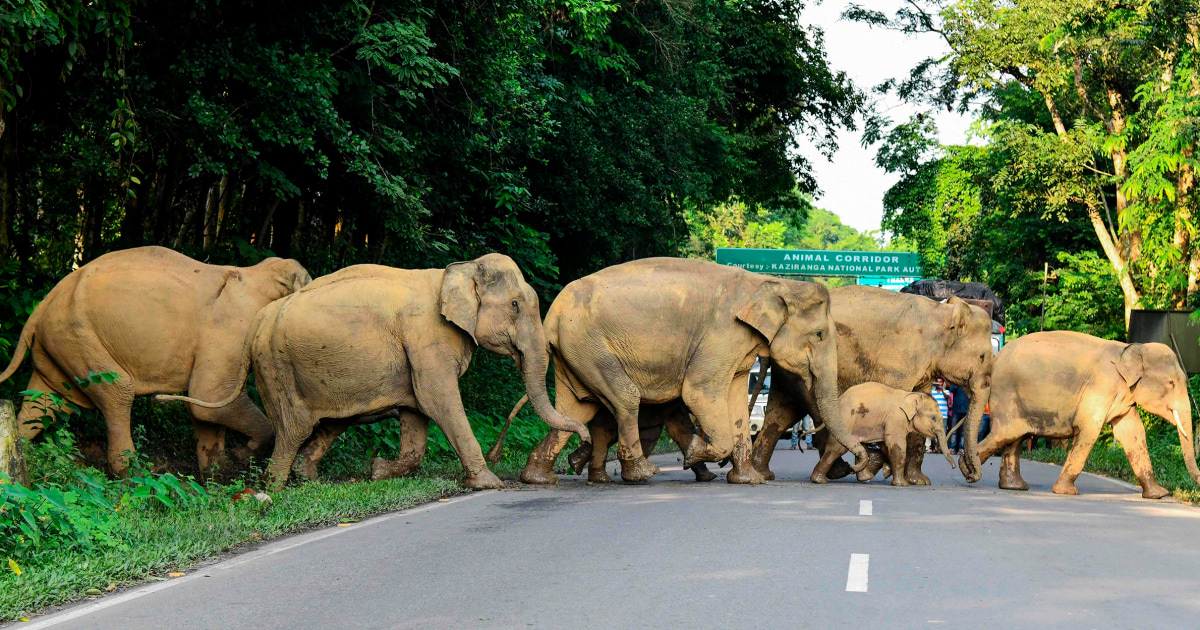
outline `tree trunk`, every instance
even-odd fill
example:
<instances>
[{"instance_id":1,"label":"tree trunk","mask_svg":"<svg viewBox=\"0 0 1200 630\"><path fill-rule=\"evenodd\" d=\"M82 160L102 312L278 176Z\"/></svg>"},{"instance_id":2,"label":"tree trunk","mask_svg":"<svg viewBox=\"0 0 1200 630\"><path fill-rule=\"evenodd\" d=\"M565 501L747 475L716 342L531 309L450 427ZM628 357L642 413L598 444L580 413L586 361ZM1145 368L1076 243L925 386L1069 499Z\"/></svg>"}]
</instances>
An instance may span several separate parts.
<instances>
[{"instance_id":1,"label":"tree trunk","mask_svg":"<svg viewBox=\"0 0 1200 630\"><path fill-rule=\"evenodd\" d=\"M202 248L206 251L210 250L215 242L217 227L217 214L219 205L223 200L226 192L229 188L228 183L228 174L222 176L218 183L213 185L208 191L204 221Z\"/></svg>"},{"instance_id":2,"label":"tree trunk","mask_svg":"<svg viewBox=\"0 0 1200 630\"><path fill-rule=\"evenodd\" d=\"M18 416L11 401L7 400L0 400L0 471L17 483L28 486L29 482L20 442L17 422Z\"/></svg>"},{"instance_id":3,"label":"tree trunk","mask_svg":"<svg viewBox=\"0 0 1200 630\"><path fill-rule=\"evenodd\" d=\"M306 217L307 203L306 199L302 198L299 200L296 218L296 225L291 234L289 252L289 258L298 259L302 256L303 250L304 236Z\"/></svg>"},{"instance_id":4,"label":"tree trunk","mask_svg":"<svg viewBox=\"0 0 1200 630\"><path fill-rule=\"evenodd\" d=\"M274 197L271 202L265 215L260 230L252 236L251 242L257 247L270 246L270 231L274 215L281 201L278 197Z\"/></svg>"}]
</instances>

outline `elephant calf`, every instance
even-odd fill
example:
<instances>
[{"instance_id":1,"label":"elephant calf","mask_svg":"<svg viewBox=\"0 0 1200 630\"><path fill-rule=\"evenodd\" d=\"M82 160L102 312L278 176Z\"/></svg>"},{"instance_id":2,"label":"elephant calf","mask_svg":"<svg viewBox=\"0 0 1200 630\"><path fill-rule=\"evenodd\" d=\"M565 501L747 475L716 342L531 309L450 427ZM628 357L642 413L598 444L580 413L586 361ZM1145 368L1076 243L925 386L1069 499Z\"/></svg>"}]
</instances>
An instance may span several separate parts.
<instances>
[{"instance_id":1,"label":"elephant calf","mask_svg":"<svg viewBox=\"0 0 1200 630\"><path fill-rule=\"evenodd\" d=\"M1052 491L1059 494L1078 495L1074 484L1103 426L1112 423L1114 437L1119 441L1142 488L1142 497L1156 499L1170 494L1154 478L1144 430L1137 406L1176 425L1185 462L1190 475L1200 484L1192 436L1192 418L1186 376L1171 350L1164 344L1128 344L1067 331L1031 333L1006 345L996 359L991 390L991 433L979 445L981 461L1003 450L999 487L1025 491L1028 487L1019 474L1020 440L1027 435L1073 439L1071 450Z\"/></svg>"},{"instance_id":2,"label":"elephant calf","mask_svg":"<svg viewBox=\"0 0 1200 630\"><path fill-rule=\"evenodd\" d=\"M477 345L514 358L523 375L529 399L538 415L553 428L579 434L586 444L591 439L585 426L556 412L548 399L545 377L549 359L536 295L510 257L490 253L474 261L455 263L445 269L407 270L374 265L356 265L319 278L303 290L262 310L246 340L244 373L252 360L267 414L277 435L270 473L275 488L283 486L301 446L305 448L301 472L315 476L316 464L337 436L350 425L399 416L402 426L402 454L397 462L374 461L373 478L403 475L418 466L424 454L429 420L436 422L455 450L467 474L466 485L473 488L500 488L504 484L488 469L463 407L458 384ZM185 397L165 397L216 407L228 402L206 403Z\"/></svg>"},{"instance_id":3,"label":"elephant calf","mask_svg":"<svg viewBox=\"0 0 1200 630\"><path fill-rule=\"evenodd\" d=\"M841 395L840 402L842 415L854 437L864 443L883 442L893 471L905 472L906 454L910 434L936 439L943 448L943 453L953 469L954 464L946 448L947 443L942 414L936 402L928 393L906 391L873 382L853 386ZM830 468L847 450L835 440L829 440L812 475L814 481L823 482ZM910 486L904 474L892 474L892 486ZM859 476L860 481L870 479Z\"/></svg>"},{"instance_id":4,"label":"elephant calf","mask_svg":"<svg viewBox=\"0 0 1200 630\"><path fill-rule=\"evenodd\" d=\"M257 311L271 302L296 291L312 281L306 270L294 260L271 258L247 268L203 264L177 252L154 246L112 252L96 259L61 280L32 313L21 334L11 362L0 378L2 382L14 374L28 351L32 353L34 370L26 389L59 393L81 407L99 409L108 427L108 462L110 472L119 476L127 469L127 453L134 451L129 417L135 396L183 390L198 398L214 397L238 379L244 340ZM225 426L250 436L250 449L265 456L274 437L266 417L243 393L223 409L189 408L194 420L200 470L207 470L223 446ZM22 436L30 439L41 430L42 409L26 401L19 414ZM62 384L94 372L117 372L118 382L68 391Z\"/></svg>"}]
</instances>

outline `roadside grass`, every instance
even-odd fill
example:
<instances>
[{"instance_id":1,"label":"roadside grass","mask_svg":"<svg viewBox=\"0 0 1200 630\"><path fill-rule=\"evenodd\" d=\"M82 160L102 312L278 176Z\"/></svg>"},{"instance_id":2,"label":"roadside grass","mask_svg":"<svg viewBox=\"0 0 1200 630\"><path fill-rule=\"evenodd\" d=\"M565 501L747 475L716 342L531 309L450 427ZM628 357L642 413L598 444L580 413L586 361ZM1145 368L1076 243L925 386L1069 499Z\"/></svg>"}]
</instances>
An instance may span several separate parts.
<instances>
[{"instance_id":1,"label":"roadside grass","mask_svg":"<svg viewBox=\"0 0 1200 630\"><path fill-rule=\"evenodd\" d=\"M1192 504L1200 504L1200 490L1187 471L1179 444L1174 436L1161 436L1148 434L1150 455L1156 479L1159 484L1171 491L1174 499ZM1122 480L1136 485L1138 482L1121 447L1112 443L1104 444L1098 442L1093 448L1085 465L1085 471ZM1031 451L1022 453L1022 457L1030 460L1061 465L1066 461L1068 450L1039 447Z\"/></svg>"}]
</instances>

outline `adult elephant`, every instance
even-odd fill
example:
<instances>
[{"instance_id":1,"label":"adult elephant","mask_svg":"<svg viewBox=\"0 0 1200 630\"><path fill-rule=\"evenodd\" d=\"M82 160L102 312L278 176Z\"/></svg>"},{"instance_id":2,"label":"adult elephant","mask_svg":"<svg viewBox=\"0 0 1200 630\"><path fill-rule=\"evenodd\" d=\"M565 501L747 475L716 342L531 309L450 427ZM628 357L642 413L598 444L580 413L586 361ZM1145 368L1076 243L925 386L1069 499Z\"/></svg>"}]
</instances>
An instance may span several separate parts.
<instances>
[{"instance_id":1,"label":"adult elephant","mask_svg":"<svg viewBox=\"0 0 1200 630\"><path fill-rule=\"evenodd\" d=\"M906 391L927 391L938 374L968 391L972 402L966 420L966 453L959 463L965 477L974 483L981 475L976 447L978 428L988 399L993 360L990 319L983 310L954 297L942 303L920 296L855 285L830 290L832 318L836 321L838 385L843 391L861 383L876 382ZM807 403L802 386L792 375L782 372L774 376L763 425L754 446L754 465L768 479L775 478L768 465L780 435L809 413L816 421L824 418L824 410ZM924 455L923 438L913 435L908 442L905 471L893 471L894 475L904 474L909 483L924 485L930 481L920 470ZM830 479L850 473L847 466L829 473ZM814 471L813 482L823 483L827 476Z\"/></svg>"},{"instance_id":2,"label":"adult elephant","mask_svg":"<svg viewBox=\"0 0 1200 630\"><path fill-rule=\"evenodd\" d=\"M465 412L457 383L477 346L514 358L522 372L530 401L541 418L553 428L578 433L585 442L591 441L586 426L555 411L548 398L545 378L549 358L536 295L510 257L492 253L473 261L454 263L444 269L406 270L374 265L356 265L319 278L303 290L262 310L245 342L244 374L252 363L271 425L277 434L269 473L276 489L285 483L299 449L307 443L302 471L314 475L317 463L336 437L350 425L399 416L402 426L401 460L373 463L374 478L405 474L421 462L430 419L441 428L458 455L467 475L468 488L501 488L504 484L488 469ZM216 407L228 402L207 403L184 397L163 396Z\"/></svg>"},{"instance_id":3,"label":"adult elephant","mask_svg":"<svg viewBox=\"0 0 1200 630\"><path fill-rule=\"evenodd\" d=\"M1078 495L1075 483L1104 424L1112 424L1114 436L1120 443L1141 486L1144 498L1157 499L1170 493L1156 482L1149 456L1143 424L1137 412L1138 406L1176 426L1185 463L1190 475L1200 484L1192 434L1192 418L1185 374L1168 346L1159 343L1131 344L1101 339L1077 332L1059 331L1029 334L1010 343L999 353L994 370L991 403L992 430L979 446L981 462L1003 450L999 487L1025 491L1028 487L1020 475L1019 462L1020 439L1029 434L1054 438L1073 438L1071 450L1052 491L1059 494Z\"/></svg>"},{"instance_id":4,"label":"adult elephant","mask_svg":"<svg viewBox=\"0 0 1200 630\"><path fill-rule=\"evenodd\" d=\"M246 376L240 371L243 343L255 314L266 305L297 290L312 281L307 271L295 260L270 258L248 268L204 264L163 247L141 247L109 253L79 268L58 283L32 313L23 330L8 368L0 376L0 382L14 375L27 351L32 351L34 370L26 389L61 394L81 407L100 409L108 427L108 463L111 474L124 474L133 445L129 417L135 396L184 390L199 398L213 397ZM250 436L249 448L262 456L270 447L273 434L265 416L245 395L240 395L222 410L191 406L200 469L207 470L223 447L225 426ZM42 408L28 401L22 407L19 420L23 437L31 438L41 431ZM116 372L120 377L115 383L70 389L63 385L91 372Z\"/></svg>"},{"instance_id":5,"label":"adult elephant","mask_svg":"<svg viewBox=\"0 0 1200 630\"><path fill-rule=\"evenodd\" d=\"M645 457L640 442L638 411L643 404L662 404L681 399L709 440L693 435L685 448L685 466L732 457L734 468L726 478L732 483L758 483L764 479L751 465L746 386L749 371L758 356L770 356L776 369L792 373L798 388L816 408L821 408L832 435L858 455L865 455L864 448L847 433L841 420L836 382L838 342L829 308L829 293L822 285L774 278L708 262L687 259L649 258L613 266L569 284L552 303L544 323L555 366L556 404L560 412L588 423L604 408L616 419L621 477L627 481L646 481L658 471ZM553 431L532 451L520 479L527 483L556 483L552 465L570 435Z\"/></svg>"}]
</instances>

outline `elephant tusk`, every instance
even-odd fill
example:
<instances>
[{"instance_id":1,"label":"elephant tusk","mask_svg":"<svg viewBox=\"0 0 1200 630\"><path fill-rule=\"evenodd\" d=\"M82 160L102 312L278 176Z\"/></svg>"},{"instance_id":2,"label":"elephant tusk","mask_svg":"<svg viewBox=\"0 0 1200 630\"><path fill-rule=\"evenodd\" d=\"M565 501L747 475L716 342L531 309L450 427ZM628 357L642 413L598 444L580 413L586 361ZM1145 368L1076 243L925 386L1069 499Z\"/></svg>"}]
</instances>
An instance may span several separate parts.
<instances>
[{"instance_id":1,"label":"elephant tusk","mask_svg":"<svg viewBox=\"0 0 1200 630\"><path fill-rule=\"evenodd\" d=\"M1184 430L1180 419L1177 410L1172 409L1172 413L1174 418L1174 421L1180 432L1185 435L1188 434Z\"/></svg>"}]
</instances>

